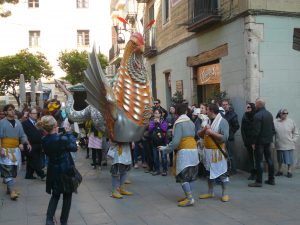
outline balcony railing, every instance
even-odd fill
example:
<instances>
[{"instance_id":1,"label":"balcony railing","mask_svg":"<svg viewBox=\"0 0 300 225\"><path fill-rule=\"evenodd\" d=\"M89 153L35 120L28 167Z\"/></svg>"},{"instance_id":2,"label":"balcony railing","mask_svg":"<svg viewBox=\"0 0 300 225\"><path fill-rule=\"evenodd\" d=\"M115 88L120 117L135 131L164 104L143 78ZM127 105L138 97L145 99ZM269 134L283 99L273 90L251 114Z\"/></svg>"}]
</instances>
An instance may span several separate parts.
<instances>
[{"instance_id":1,"label":"balcony railing","mask_svg":"<svg viewBox=\"0 0 300 225\"><path fill-rule=\"evenodd\" d=\"M109 51L109 60L110 62L116 58L120 53L120 49L117 44L116 44L112 46Z\"/></svg>"},{"instance_id":2,"label":"balcony railing","mask_svg":"<svg viewBox=\"0 0 300 225\"><path fill-rule=\"evenodd\" d=\"M218 0L188 0L189 17L188 28L187 28L189 32L197 32L201 30L206 28L211 25L217 23L221 21L221 17L218 11Z\"/></svg>"},{"instance_id":3,"label":"balcony railing","mask_svg":"<svg viewBox=\"0 0 300 225\"><path fill-rule=\"evenodd\" d=\"M144 56L150 58L156 55L157 54L156 41L156 28L154 27L152 27L146 31L145 34L145 49Z\"/></svg>"}]
</instances>

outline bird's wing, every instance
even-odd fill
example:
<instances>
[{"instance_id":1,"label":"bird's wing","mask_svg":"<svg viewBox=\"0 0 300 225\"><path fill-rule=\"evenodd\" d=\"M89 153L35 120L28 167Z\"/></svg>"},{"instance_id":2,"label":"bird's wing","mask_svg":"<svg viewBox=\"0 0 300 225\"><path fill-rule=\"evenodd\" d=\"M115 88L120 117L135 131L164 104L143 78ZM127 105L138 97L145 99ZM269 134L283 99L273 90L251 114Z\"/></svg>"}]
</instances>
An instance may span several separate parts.
<instances>
[{"instance_id":1,"label":"bird's wing","mask_svg":"<svg viewBox=\"0 0 300 225\"><path fill-rule=\"evenodd\" d=\"M87 93L87 102L101 112L106 122L108 131L110 135L113 135L113 129L114 123L117 117L116 112L116 101L114 96L113 91L109 84L101 67L99 60L98 60L95 47L94 46L92 53L89 54L89 66L85 73L85 78L84 85L86 89Z\"/></svg>"}]
</instances>

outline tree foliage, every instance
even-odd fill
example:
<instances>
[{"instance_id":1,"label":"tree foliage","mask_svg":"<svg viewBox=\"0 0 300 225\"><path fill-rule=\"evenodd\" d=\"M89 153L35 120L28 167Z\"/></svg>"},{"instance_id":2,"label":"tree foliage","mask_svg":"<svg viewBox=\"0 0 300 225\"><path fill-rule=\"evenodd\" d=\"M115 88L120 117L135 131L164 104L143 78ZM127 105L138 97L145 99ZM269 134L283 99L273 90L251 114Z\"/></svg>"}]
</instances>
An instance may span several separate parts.
<instances>
[{"instance_id":1,"label":"tree foliage","mask_svg":"<svg viewBox=\"0 0 300 225\"><path fill-rule=\"evenodd\" d=\"M183 96L181 92L177 91L173 94L173 95L171 99L172 106L173 105L180 104L184 102Z\"/></svg>"},{"instance_id":2,"label":"tree foliage","mask_svg":"<svg viewBox=\"0 0 300 225\"><path fill-rule=\"evenodd\" d=\"M52 69L52 68L46 58L43 54L38 52L37 54L30 53L26 48L15 55L0 57L0 92L13 95L16 99L20 106L19 98L19 94L17 92L17 87L19 87L19 82L20 74L24 75L25 82L30 82L31 76L36 80L42 77L50 77L54 75Z\"/></svg>"},{"instance_id":3,"label":"tree foliage","mask_svg":"<svg viewBox=\"0 0 300 225\"><path fill-rule=\"evenodd\" d=\"M68 81L72 84L82 83L84 80L85 75L84 74L84 70L86 70L88 66L88 53L89 52L85 51L71 50L73 51L64 51L60 52L60 54L58 60L59 65L64 72L66 72L66 76L62 79L64 79ZM103 70L107 67L108 63L107 57L101 53L97 54L97 55Z\"/></svg>"},{"instance_id":4,"label":"tree foliage","mask_svg":"<svg viewBox=\"0 0 300 225\"><path fill-rule=\"evenodd\" d=\"M0 0L0 17L7 17L11 15L11 11L7 10L4 10L2 5L5 3L16 4L20 1L18 0Z\"/></svg>"}]
</instances>

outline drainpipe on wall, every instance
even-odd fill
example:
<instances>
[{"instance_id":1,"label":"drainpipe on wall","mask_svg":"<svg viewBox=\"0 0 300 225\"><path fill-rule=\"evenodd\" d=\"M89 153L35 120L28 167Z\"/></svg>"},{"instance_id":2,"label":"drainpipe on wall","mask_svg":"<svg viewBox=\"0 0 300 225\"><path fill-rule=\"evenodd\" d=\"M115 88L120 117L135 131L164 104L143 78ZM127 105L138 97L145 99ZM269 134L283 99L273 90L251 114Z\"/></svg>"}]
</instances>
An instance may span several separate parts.
<instances>
[{"instance_id":1,"label":"drainpipe on wall","mask_svg":"<svg viewBox=\"0 0 300 225\"><path fill-rule=\"evenodd\" d=\"M260 78L264 72L260 70L259 49L259 45L263 40L263 24L257 24L255 21L255 16L248 15L244 19L244 36L246 68L246 75L244 83L245 91L244 95L247 102L254 102L260 95Z\"/></svg>"}]
</instances>

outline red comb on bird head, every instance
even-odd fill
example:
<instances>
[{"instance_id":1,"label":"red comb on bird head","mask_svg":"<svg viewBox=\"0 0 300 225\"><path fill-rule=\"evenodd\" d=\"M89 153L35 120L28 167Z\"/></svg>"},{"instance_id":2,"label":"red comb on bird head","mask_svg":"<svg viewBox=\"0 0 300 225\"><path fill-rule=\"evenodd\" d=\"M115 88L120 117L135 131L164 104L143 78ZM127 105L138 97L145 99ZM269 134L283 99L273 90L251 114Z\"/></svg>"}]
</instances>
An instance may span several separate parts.
<instances>
[{"instance_id":1,"label":"red comb on bird head","mask_svg":"<svg viewBox=\"0 0 300 225\"><path fill-rule=\"evenodd\" d=\"M142 34L137 32L136 32L131 35L130 40L131 40L138 44L139 45L144 45L144 38Z\"/></svg>"}]
</instances>

